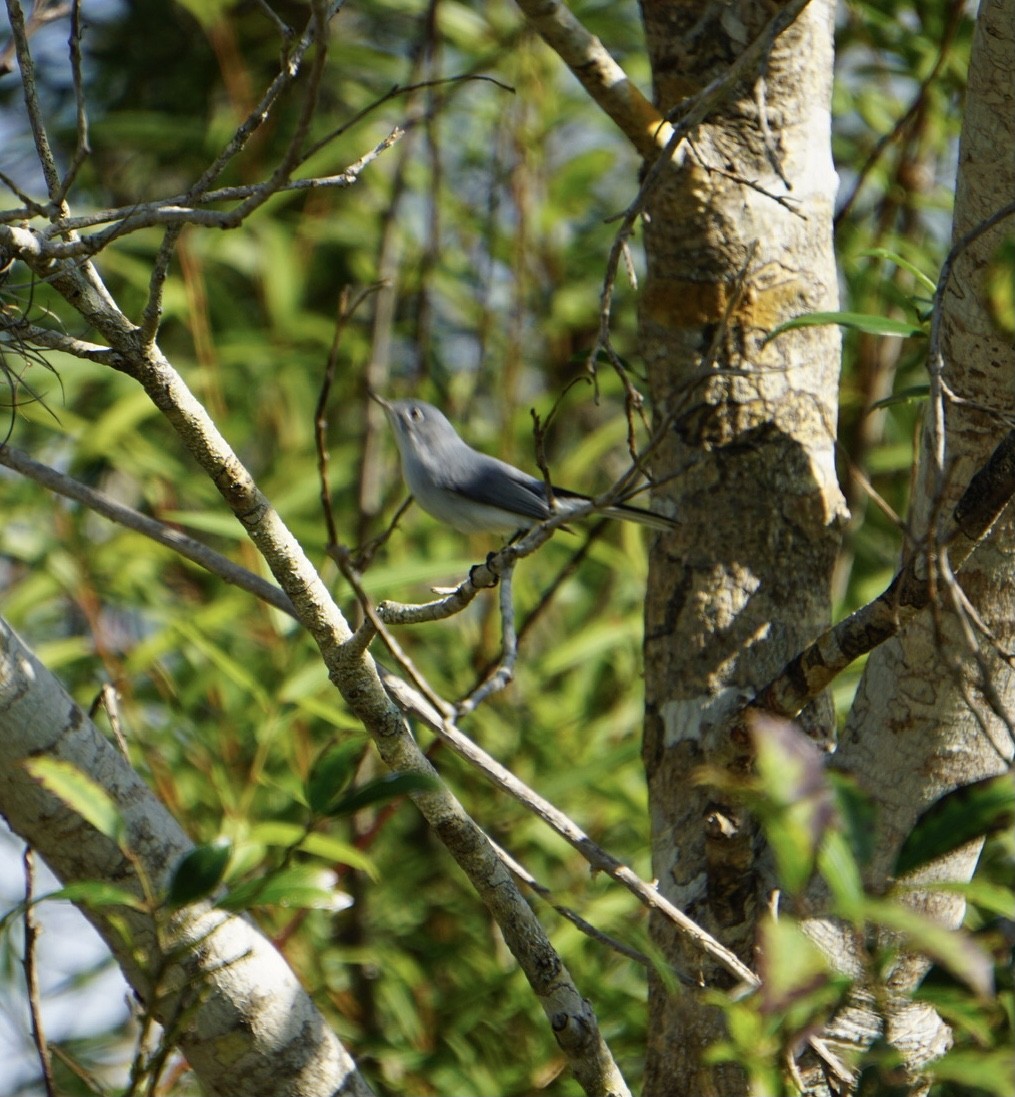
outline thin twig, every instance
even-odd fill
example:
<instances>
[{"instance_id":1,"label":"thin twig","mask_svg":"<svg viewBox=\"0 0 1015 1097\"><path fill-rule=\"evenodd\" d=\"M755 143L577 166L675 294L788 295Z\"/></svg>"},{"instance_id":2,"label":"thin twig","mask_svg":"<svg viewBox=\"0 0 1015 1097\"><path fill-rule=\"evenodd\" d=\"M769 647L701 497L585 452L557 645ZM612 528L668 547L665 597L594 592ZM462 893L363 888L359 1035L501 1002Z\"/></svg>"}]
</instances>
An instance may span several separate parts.
<instances>
[{"instance_id":1,"label":"thin twig","mask_svg":"<svg viewBox=\"0 0 1015 1097\"><path fill-rule=\"evenodd\" d=\"M55 330L38 326L21 319L16 319L4 313L0 322L0 331L10 333L17 342L19 353L23 353L23 347L19 344L30 345L63 352L84 360L97 362L108 365L115 365L120 356L108 347L78 339Z\"/></svg>"},{"instance_id":2,"label":"thin twig","mask_svg":"<svg viewBox=\"0 0 1015 1097\"><path fill-rule=\"evenodd\" d=\"M288 47L294 36L294 31L274 10L267 2L267 0L257 0L258 7L263 11L274 24L278 30L283 42L284 46Z\"/></svg>"},{"instance_id":3,"label":"thin twig","mask_svg":"<svg viewBox=\"0 0 1015 1097\"><path fill-rule=\"evenodd\" d=\"M936 482L933 498L939 499L943 496L946 471L945 464L946 438L944 416L945 391L944 386L944 361L941 346L941 322L944 296L948 288L956 262L973 243L1003 220L1015 215L1015 202L1010 202L976 225L955 242L942 265L933 301L933 313L928 351L928 366L930 378L931 443L930 450L934 458Z\"/></svg>"},{"instance_id":4,"label":"thin twig","mask_svg":"<svg viewBox=\"0 0 1015 1097\"><path fill-rule=\"evenodd\" d=\"M636 222L646 205L648 198L671 168L686 137L712 113L748 74L764 64L772 43L794 22L809 0L791 0L779 9L754 40L736 59L726 72L713 81L691 100L675 109L667 122L667 139L646 172L636 197L623 213L608 256L600 297L599 335L586 361L586 369L593 373L600 351L606 354L622 383L631 406L637 406L634 390L626 369L612 346L610 326L614 288L619 264L626 250Z\"/></svg>"},{"instance_id":5,"label":"thin twig","mask_svg":"<svg viewBox=\"0 0 1015 1097\"><path fill-rule=\"evenodd\" d=\"M542 594L538 602L526 617L517 633L517 644L519 648L527 635L535 626L550 606L557 593L568 579L575 573L605 529L612 520L608 518L600 518L586 533L582 544L568 559ZM494 670L496 663L491 661L482 669L477 677L477 686L485 680Z\"/></svg>"},{"instance_id":6,"label":"thin twig","mask_svg":"<svg viewBox=\"0 0 1015 1097\"><path fill-rule=\"evenodd\" d=\"M30 846L26 846L23 856L25 887L25 897L23 913L24 941L23 965L27 989L31 1029L40 1064L47 1097L56 1097L56 1092L49 1049L42 1018L41 997L36 961L36 947L39 931L35 918L33 895L34 889L34 852Z\"/></svg>"},{"instance_id":7,"label":"thin twig","mask_svg":"<svg viewBox=\"0 0 1015 1097\"><path fill-rule=\"evenodd\" d=\"M228 211L209 210L186 204L154 203L143 204L108 229L65 243L45 241L40 244L39 255L49 259L93 256L117 239L143 228L174 225L193 225L226 230L236 228L252 213L276 193L330 186L349 186L355 182L364 168L401 138L405 131L397 126L377 145L339 175L297 180L286 179L280 182L269 179L253 187L233 188L247 194L240 204Z\"/></svg>"},{"instance_id":8,"label":"thin twig","mask_svg":"<svg viewBox=\"0 0 1015 1097\"><path fill-rule=\"evenodd\" d=\"M54 201L62 207L81 167L90 153L88 120L86 111L82 73L81 37L82 33L80 0L72 0L70 13L71 17L71 26L69 38L69 48L75 104L75 126L76 140L74 154L62 180L59 192Z\"/></svg>"},{"instance_id":9,"label":"thin twig","mask_svg":"<svg viewBox=\"0 0 1015 1097\"><path fill-rule=\"evenodd\" d=\"M379 281L361 290L350 305L350 286L344 286L340 292L336 320L314 416L314 434L320 483L320 495L327 533L327 545L337 544L338 537L331 499L332 495L328 472L330 459L327 441L328 420L327 415L338 359L338 352L343 335L349 322L361 304L384 286Z\"/></svg>"},{"instance_id":10,"label":"thin twig","mask_svg":"<svg viewBox=\"0 0 1015 1097\"><path fill-rule=\"evenodd\" d=\"M11 26L27 112L39 161L51 201L61 207L60 195L61 187L59 175L49 141L41 108L39 103L34 64L30 51L24 14L19 0L5 0ZM65 213L65 208L59 211Z\"/></svg>"},{"instance_id":11,"label":"thin twig","mask_svg":"<svg viewBox=\"0 0 1015 1097\"><path fill-rule=\"evenodd\" d=\"M514 567L513 561L502 572L500 578L500 596L499 600L502 630L502 648L497 667L491 675L455 706L458 715L463 716L475 710L486 698L503 689L512 681L518 653L518 641L516 633L512 583Z\"/></svg>"},{"instance_id":12,"label":"thin twig","mask_svg":"<svg viewBox=\"0 0 1015 1097\"><path fill-rule=\"evenodd\" d=\"M183 209L202 206L218 202L239 201L255 196L267 186L267 179L257 183L223 187L198 194L179 193L147 202L139 202L126 206L105 208L83 215L62 217L55 225L39 231L44 239L69 230L76 230L135 218L134 227L146 227L144 217L166 209ZM276 188L276 193L346 187L355 183L365 167L399 140L405 133L404 127L395 127L380 142L341 172L335 174L290 180ZM20 222L25 219L26 210L13 210L0 213L0 221ZM224 221L206 221L207 227L223 228L229 226ZM46 214L46 208L39 206L32 211L37 214ZM50 257L59 258L60 254L53 252ZM24 202L31 200L18 193ZM214 216L214 211L204 211Z\"/></svg>"},{"instance_id":13,"label":"thin twig","mask_svg":"<svg viewBox=\"0 0 1015 1097\"><path fill-rule=\"evenodd\" d=\"M489 75L474 73L467 73L458 75L394 85L389 91L380 96L354 115L340 126L335 128L318 141L308 147L302 159L307 160L331 142L343 134L387 102L399 97L413 94L418 91L448 85L455 85L475 81L481 81L490 83L501 89L514 94L515 88ZM425 112L421 117L428 117Z\"/></svg>"},{"instance_id":14,"label":"thin twig","mask_svg":"<svg viewBox=\"0 0 1015 1097\"><path fill-rule=\"evenodd\" d=\"M129 750L120 722L118 700L119 696L114 686L109 683L105 683L98 692L89 709L89 718L94 720L100 708L105 712L116 743L124 759L130 762Z\"/></svg>"},{"instance_id":15,"label":"thin twig","mask_svg":"<svg viewBox=\"0 0 1015 1097\"><path fill-rule=\"evenodd\" d=\"M928 91L938 79L961 21L967 15L967 7L963 0L953 0L934 64L922 81L908 107L891 128L878 139L866 160L857 173L849 194L835 214L832 228L836 232L849 215L871 173L888 147L896 142L925 105Z\"/></svg>"},{"instance_id":16,"label":"thin twig","mask_svg":"<svg viewBox=\"0 0 1015 1097\"><path fill-rule=\"evenodd\" d=\"M55 4L51 7L48 0L34 0L33 6L26 28L26 37L30 37L44 26L65 16L69 7L65 4ZM0 54L0 77L13 71L16 47L14 42L9 42Z\"/></svg>"},{"instance_id":17,"label":"thin twig","mask_svg":"<svg viewBox=\"0 0 1015 1097\"><path fill-rule=\"evenodd\" d=\"M495 842L491 843L502 860L517 877L546 902L561 916L573 924L580 932L649 970L653 969L653 962L647 955L616 938L600 930L569 908L555 901L551 890L540 882L518 861L514 857ZM693 982L674 969L672 974L689 984Z\"/></svg>"},{"instance_id":18,"label":"thin twig","mask_svg":"<svg viewBox=\"0 0 1015 1097\"><path fill-rule=\"evenodd\" d=\"M227 582L247 591L266 603L291 615L293 611L290 601L278 587L235 563L202 543L172 527L145 515L45 465L35 461L17 449L5 445L0 448L0 464L12 469L53 491L78 502L113 522L139 533L165 546Z\"/></svg>"},{"instance_id":19,"label":"thin twig","mask_svg":"<svg viewBox=\"0 0 1015 1097\"><path fill-rule=\"evenodd\" d=\"M347 643L347 653L354 653L358 650L365 651L374 635L378 635L402 670L428 702L445 718L453 711L452 707L442 698L432 688L387 627L386 623L375 608L360 581L360 577L352 564L351 555L342 546L333 545L330 552L356 596L366 620Z\"/></svg>"},{"instance_id":20,"label":"thin twig","mask_svg":"<svg viewBox=\"0 0 1015 1097\"><path fill-rule=\"evenodd\" d=\"M193 194L203 194L222 173L231 160L242 150L254 132L267 120L274 105L281 95L296 79L300 72L303 58L317 39L319 22L317 6L314 5L311 16L299 40L294 47L285 54L280 70L255 106L249 113L216 158L202 174L191 189ZM324 16L325 20L332 18L343 5L344 0L329 4Z\"/></svg>"},{"instance_id":21,"label":"thin twig","mask_svg":"<svg viewBox=\"0 0 1015 1097\"><path fill-rule=\"evenodd\" d=\"M604 872L627 889L647 907L658 911L674 923L679 931L738 980L751 987L760 985L760 980L737 956L699 926L664 896L656 887L643 881L633 870L598 845L566 815L542 797L469 739L448 719L438 728L432 728L452 750L478 769L501 790L509 794L574 847L593 869Z\"/></svg>"},{"instance_id":22,"label":"thin twig","mask_svg":"<svg viewBox=\"0 0 1015 1097\"><path fill-rule=\"evenodd\" d=\"M164 289L171 260L183 226L179 225L170 225L166 230L154 261L150 278L148 296L142 315L140 334L143 345L151 346L157 337L163 310L162 306Z\"/></svg>"},{"instance_id":23,"label":"thin twig","mask_svg":"<svg viewBox=\"0 0 1015 1097\"><path fill-rule=\"evenodd\" d=\"M1015 494L1015 429L1004 437L983 467L976 472L954 509L950 528L931 542L918 545L882 594L829 629L789 662L776 678L758 692L746 711L757 709L792 718L854 660L880 645L929 604L934 603L933 588L939 570L934 562L947 547L951 569L957 573L976 547L987 534ZM744 741L739 732L742 722L739 718L733 728L733 741L743 747Z\"/></svg>"}]
</instances>

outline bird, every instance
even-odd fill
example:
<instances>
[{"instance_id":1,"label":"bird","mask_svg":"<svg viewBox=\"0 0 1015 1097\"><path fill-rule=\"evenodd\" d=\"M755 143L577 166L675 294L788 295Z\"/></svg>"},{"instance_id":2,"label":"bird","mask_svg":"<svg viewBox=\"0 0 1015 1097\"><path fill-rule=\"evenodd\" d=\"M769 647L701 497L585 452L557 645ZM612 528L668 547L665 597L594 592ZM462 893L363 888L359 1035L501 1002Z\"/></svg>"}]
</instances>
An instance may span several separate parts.
<instances>
[{"instance_id":1,"label":"bird","mask_svg":"<svg viewBox=\"0 0 1015 1097\"><path fill-rule=\"evenodd\" d=\"M553 486L553 508L548 501L545 482L504 461L469 447L443 413L431 404L411 399L389 401L372 392L371 396L386 412L399 450L403 478L416 501L430 516L462 533L517 534L557 514L571 514L592 502L588 495ZM632 521L666 533L677 527L675 520L650 510L615 502L592 511L615 519Z\"/></svg>"}]
</instances>

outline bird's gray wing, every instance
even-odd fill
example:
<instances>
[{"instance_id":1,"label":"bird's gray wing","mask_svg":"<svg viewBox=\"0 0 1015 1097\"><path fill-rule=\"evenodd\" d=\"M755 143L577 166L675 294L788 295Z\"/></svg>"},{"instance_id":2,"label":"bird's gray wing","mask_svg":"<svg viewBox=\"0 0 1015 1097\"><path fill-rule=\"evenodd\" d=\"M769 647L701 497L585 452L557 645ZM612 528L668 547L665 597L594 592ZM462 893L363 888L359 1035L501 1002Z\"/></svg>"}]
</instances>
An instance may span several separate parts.
<instances>
[{"instance_id":1,"label":"bird's gray wing","mask_svg":"<svg viewBox=\"0 0 1015 1097\"><path fill-rule=\"evenodd\" d=\"M457 469L448 471L445 485L471 501L498 508L537 521L550 517L543 482L504 462L473 450L469 460Z\"/></svg>"}]
</instances>

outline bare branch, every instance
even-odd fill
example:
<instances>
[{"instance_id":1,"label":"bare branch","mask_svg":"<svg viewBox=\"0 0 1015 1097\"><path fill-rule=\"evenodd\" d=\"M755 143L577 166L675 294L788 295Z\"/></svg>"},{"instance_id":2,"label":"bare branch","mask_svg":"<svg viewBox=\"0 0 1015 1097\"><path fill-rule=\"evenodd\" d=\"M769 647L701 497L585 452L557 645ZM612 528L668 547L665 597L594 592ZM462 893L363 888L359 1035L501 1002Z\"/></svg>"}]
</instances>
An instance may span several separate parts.
<instances>
[{"instance_id":1,"label":"bare branch","mask_svg":"<svg viewBox=\"0 0 1015 1097\"><path fill-rule=\"evenodd\" d=\"M581 932L647 969L651 969L652 961L648 956L610 935L600 930L569 908L555 901L552 891L540 882L519 862L509 853L496 843L493 843L495 850L514 875L552 907L559 915L572 923ZM676 977L689 982L679 972L673 971Z\"/></svg>"},{"instance_id":2,"label":"bare branch","mask_svg":"<svg viewBox=\"0 0 1015 1097\"><path fill-rule=\"evenodd\" d=\"M776 678L757 694L747 711L757 709L792 718L854 660L889 639L931 601L931 583L937 563L932 547L922 546L912 553L886 590L875 599L829 629L790 662ZM950 569L957 573L976 547L988 533L1015 494L1015 429L1004 437L984 467L976 473L954 509L951 528L938 543L939 550L947 552Z\"/></svg>"},{"instance_id":3,"label":"bare branch","mask_svg":"<svg viewBox=\"0 0 1015 1097\"><path fill-rule=\"evenodd\" d=\"M81 36L82 31L81 22L80 0L71 0L71 28L69 40L69 46L75 102L75 123L76 141L75 150L70 164L62 179L59 193L53 201L62 207L81 167L90 153L88 122L85 103L82 75Z\"/></svg>"},{"instance_id":4,"label":"bare branch","mask_svg":"<svg viewBox=\"0 0 1015 1097\"><path fill-rule=\"evenodd\" d=\"M183 204L177 204L171 199L139 204L126 211L121 208L83 217L61 219L48 234L41 234L37 252L40 257L61 259L93 256L117 239L137 230L157 226L196 226L226 230L238 227L246 217L276 193L328 187L345 187L355 184L363 170L404 135L404 130L397 126L379 143L339 174L277 183L270 179L255 185L227 188L193 199L204 202L241 198L241 204L228 211L207 210L186 204L187 196L181 196ZM114 221L108 229L65 242L57 242L46 239L51 233L106 222Z\"/></svg>"},{"instance_id":5,"label":"bare branch","mask_svg":"<svg viewBox=\"0 0 1015 1097\"><path fill-rule=\"evenodd\" d=\"M171 225L165 232L154 261L149 282L149 293L142 315L140 334L145 345L151 345L157 336L162 315L162 306L163 294L170 263L183 225Z\"/></svg>"},{"instance_id":6,"label":"bare branch","mask_svg":"<svg viewBox=\"0 0 1015 1097\"><path fill-rule=\"evenodd\" d=\"M47 1097L56 1097L55 1081L53 1076L52 1063L42 1017L41 998L36 959L36 946L39 934L39 929L35 919L34 900L34 854L31 846L26 846L23 856L23 863L25 883L25 895L23 915L24 939L24 952L23 961L30 1014L32 1037L36 1047Z\"/></svg>"},{"instance_id":7,"label":"bare branch","mask_svg":"<svg viewBox=\"0 0 1015 1097\"><path fill-rule=\"evenodd\" d=\"M58 205L62 204L60 198L61 187L59 175L48 137L38 97L34 64L29 47L29 33L19 0L5 0L10 21L28 116L39 161L51 200Z\"/></svg>"},{"instance_id":8,"label":"bare branch","mask_svg":"<svg viewBox=\"0 0 1015 1097\"><path fill-rule=\"evenodd\" d=\"M56 4L50 7L49 0L34 0L33 7L26 26L26 37L30 37L45 25L65 16L68 11L68 4ZM0 77L13 71L16 46L12 40L0 54Z\"/></svg>"},{"instance_id":9,"label":"bare branch","mask_svg":"<svg viewBox=\"0 0 1015 1097\"><path fill-rule=\"evenodd\" d=\"M505 688L513 678L518 652L518 639L515 627L512 580L514 568L513 561L501 574L499 606L501 615L502 633L502 648L500 658L494 671L487 678L456 705L456 710L459 716L466 715L471 712L489 696Z\"/></svg>"},{"instance_id":10,"label":"bare branch","mask_svg":"<svg viewBox=\"0 0 1015 1097\"><path fill-rule=\"evenodd\" d=\"M378 282L359 291L354 300L350 301L350 287L345 285L340 292L338 310L332 340L315 410L314 423L314 435L317 454L321 504L327 532L327 542L329 546L338 544L338 535L332 507L329 474L330 456L327 443L328 413L332 387L338 363L338 352L342 337L350 320L357 310L368 298L382 289L385 283Z\"/></svg>"},{"instance_id":11,"label":"bare branch","mask_svg":"<svg viewBox=\"0 0 1015 1097\"><path fill-rule=\"evenodd\" d=\"M704 930L663 896L655 886L645 882L629 867L597 844L570 818L528 786L468 738L448 719L439 727L431 727L454 752L477 768L500 789L509 794L563 838L582 855L593 869L606 873L633 894L647 907L658 911L671 920L684 935L739 981L749 986L759 986L758 977L733 953Z\"/></svg>"},{"instance_id":12,"label":"bare branch","mask_svg":"<svg viewBox=\"0 0 1015 1097\"><path fill-rule=\"evenodd\" d=\"M449 717L454 709L438 695L399 644L377 612L363 587L350 555L342 546L334 545L330 552L356 596L366 619L348 643L347 652L365 651L374 637L379 635L392 656L420 694L426 698L427 703L442 714L441 719Z\"/></svg>"},{"instance_id":13,"label":"bare branch","mask_svg":"<svg viewBox=\"0 0 1015 1097\"><path fill-rule=\"evenodd\" d=\"M669 146L672 133L670 124L629 78L598 38L589 32L566 5L556 0L516 0L529 23L568 66L592 98L617 125L642 156L648 157Z\"/></svg>"},{"instance_id":14,"label":"bare branch","mask_svg":"<svg viewBox=\"0 0 1015 1097\"><path fill-rule=\"evenodd\" d=\"M292 604L280 589L193 538L65 475L50 467L36 461L6 444L0 448L0 464L20 473L56 493L80 503L111 521L141 534L163 545L227 582L247 591L266 603L294 616Z\"/></svg>"},{"instance_id":15,"label":"bare branch","mask_svg":"<svg viewBox=\"0 0 1015 1097\"><path fill-rule=\"evenodd\" d=\"M88 342L52 329L42 327L24 320L5 315L0 323L0 332L7 334L14 340L17 349L21 354L23 347L31 346L60 351L84 360L97 362L108 365L114 365L120 356L108 347Z\"/></svg>"},{"instance_id":16,"label":"bare branch","mask_svg":"<svg viewBox=\"0 0 1015 1097\"><path fill-rule=\"evenodd\" d=\"M203 194L219 176L234 156L242 150L251 136L268 118L272 108L281 95L296 79L299 74L304 56L322 33L321 26L333 17L343 6L345 0L331 0L326 6L315 2L310 20L294 48L286 54L279 72L264 93L260 100L237 130L212 164L205 170L189 192L192 197Z\"/></svg>"}]
</instances>

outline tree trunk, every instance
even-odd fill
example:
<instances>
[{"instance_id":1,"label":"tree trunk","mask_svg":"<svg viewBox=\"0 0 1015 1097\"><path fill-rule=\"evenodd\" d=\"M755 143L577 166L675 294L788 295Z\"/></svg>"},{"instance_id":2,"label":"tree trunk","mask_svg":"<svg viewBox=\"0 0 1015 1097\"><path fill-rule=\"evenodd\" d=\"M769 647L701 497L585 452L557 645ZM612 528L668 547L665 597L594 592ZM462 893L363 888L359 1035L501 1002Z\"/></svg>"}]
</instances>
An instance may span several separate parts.
<instances>
[{"instance_id":1,"label":"tree trunk","mask_svg":"<svg viewBox=\"0 0 1015 1097\"><path fill-rule=\"evenodd\" d=\"M956 589L945 574L939 575L935 606L870 656L834 760L835 767L849 774L877 806L875 854L867 870L867 885L878 892L886 888L897 853L920 813L945 792L1005 770L1012 760L1015 678L1002 654L1015 647L1015 521L1010 508L961 570L960 587L994 638L983 635L965 612L957 612ZM1010 220L978 236L956 254L939 316L944 392L940 404L932 398L926 414L910 526L916 538L928 537L950 515L960 495L1009 427L1015 393L1015 351L991 315L986 280L1003 239L1011 237ZM1015 57L1015 0L986 0L980 7L973 44L959 159L952 238L954 246L1015 196L1015 117L1012 110L1012 64ZM927 967L922 958L903 955L888 978L886 1035L902 1052L912 1072L947 1048L949 1033L934 1011L908 999ZM929 891L907 893L906 902L947 925L958 926L965 910L961 896ZM923 881L969 879L981 847L976 841L920 874ZM827 922L813 922L809 930L848 967L851 938ZM842 1020L841 1038L855 1041L884 1027L877 1017L853 1009ZM937 445L943 424L943 451Z\"/></svg>"},{"instance_id":2,"label":"tree trunk","mask_svg":"<svg viewBox=\"0 0 1015 1097\"><path fill-rule=\"evenodd\" d=\"M845 512L833 462L840 342L836 328L794 331L764 345L772 328L798 314L838 307L831 226L836 180L829 151L833 4L814 0L773 45L761 80L752 74L702 127L649 201L646 232L648 274L640 312L641 346L659 414L674 417L656 467L664 473L682 525L675 536L661 539L653 552L646 611L646 720L644 755L650 790L654 870L664 894L749 962L766 882L755 868L756 834L742 811L693 781L706 756L702 732L719 721L733 694L758 688L829 622L831 574ZM665 112L722 73L782 5L742 3L704 8L642 0L657 105ZM694 993L671 993L657 980L651 987L646 1094L739 1093L745 1085L739 1068L705 1066L700 1055L720 1034L721 1017ZM674 965L711 986L728 985L722 974L688 952L666 922L655 920L654 939ZM823 741L831 736L831 705L820 703L804 714L804 726Z\"/></svg>"}]
</instances>

